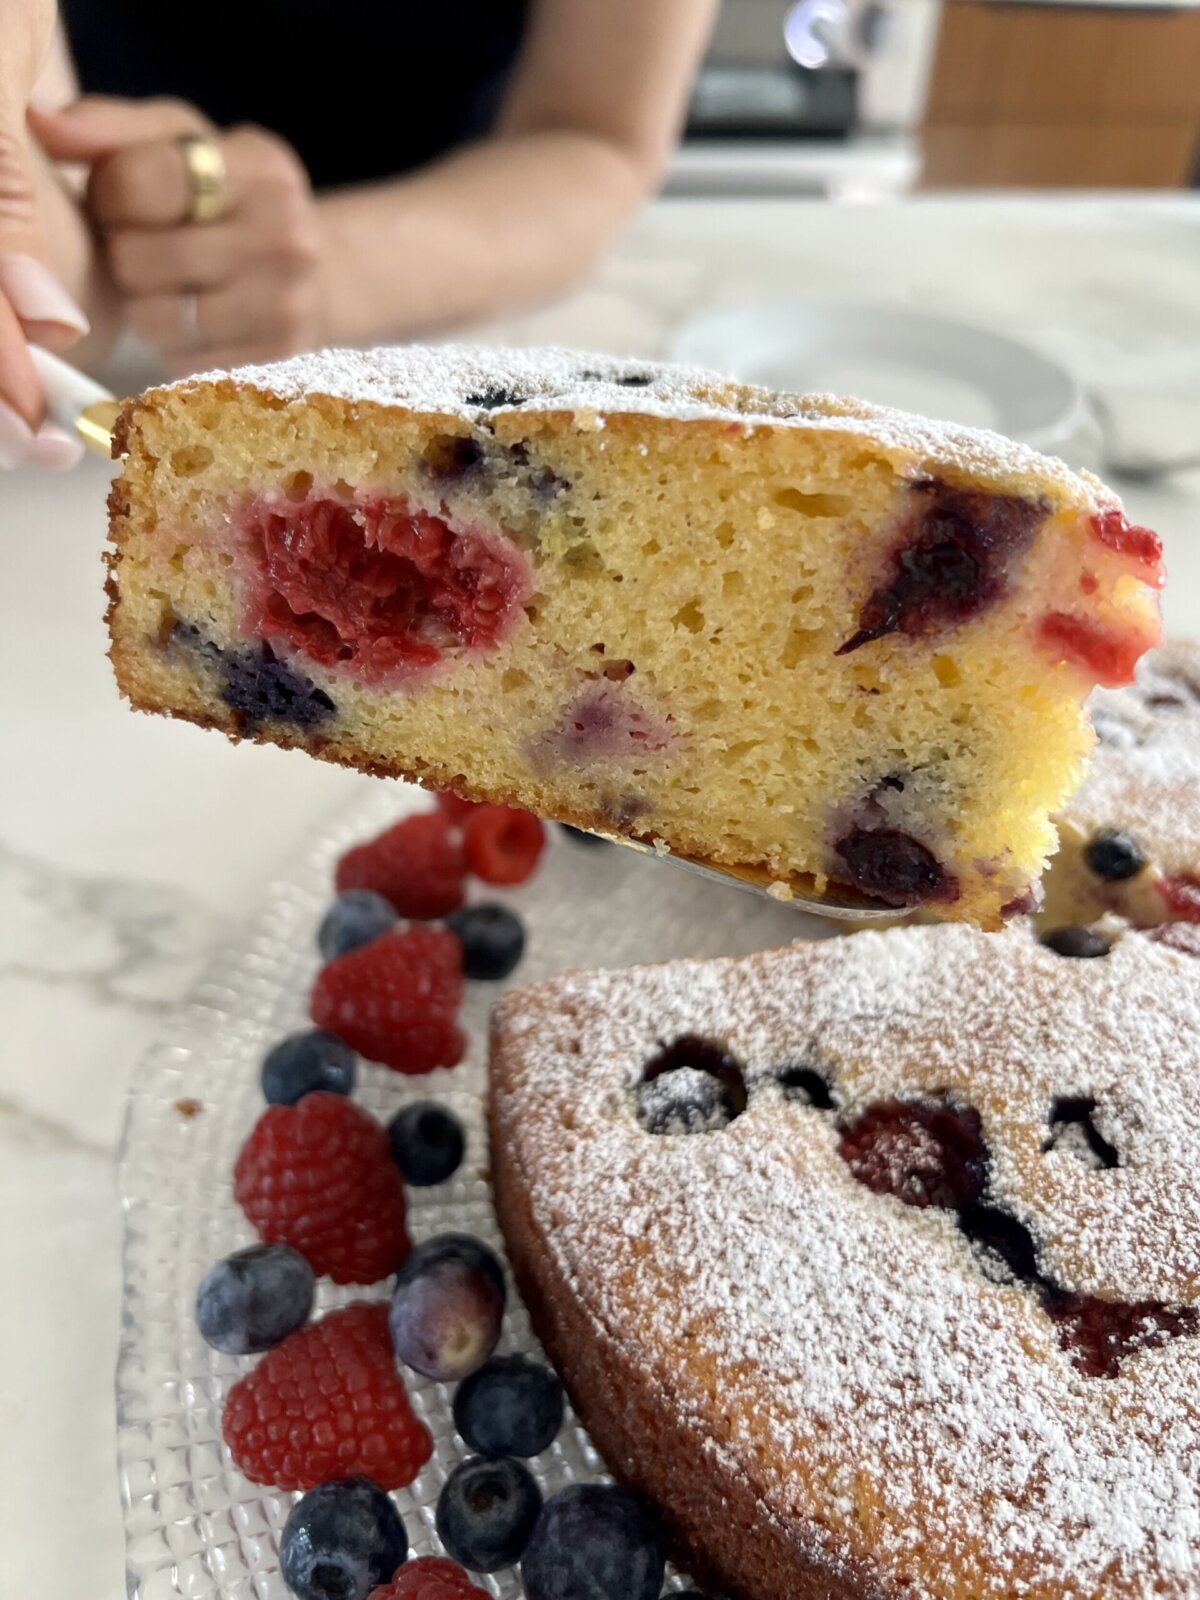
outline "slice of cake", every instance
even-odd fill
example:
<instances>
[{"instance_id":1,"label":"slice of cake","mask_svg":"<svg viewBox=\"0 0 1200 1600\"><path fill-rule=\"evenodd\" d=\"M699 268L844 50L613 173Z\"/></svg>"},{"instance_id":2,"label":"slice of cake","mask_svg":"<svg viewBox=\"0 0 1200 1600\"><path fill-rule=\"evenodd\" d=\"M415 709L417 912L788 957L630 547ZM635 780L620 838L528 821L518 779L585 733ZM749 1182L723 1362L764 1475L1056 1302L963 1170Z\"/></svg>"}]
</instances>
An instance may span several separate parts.
<instances>
[{"instance_id":1,"label":"slice of cake","mask_svg":"<svg viewBox=\"0 0 1200 1600\"><path fill-rule=\"evenodd\" d=\"M995 935L945 925L866 933L742 959L568 975L502 997L494 1011L490 1120L496 1210L532 1321L609 1469L659 1507L681 1565L711 1592L769 1600L1195 1600L1200 1583L1200 1107L1195 1090L1200 961L1131 933L1099 959L1073 960L1036 943L1026 926Z\"/></svg>"},{"instance_id":2,"label":"slice of cake","mask_svg":"<svg viewBox=\"0 0 1200 1600\"><path fill-rule=\"evenodd\" d=\"M1079 780L1091 737L1080 703L1095 682L1122 683L1158 633L1159 541L1128 522L1102 485L1003 440L845 401L747 389L701 373L566 353L449 349L324 354L154 390L126 406L117 441L127 458L112 495L112 654L120 686L134 704L434 787L653 842L706 862L768 874L780 887L844 884L888 903L993 924L1025 898L1055 840L1049 816Z\"/></svg>"},{"instance_id":3,"label":"slice of cake","mask_svg":"<svg viewBox=\"0 0 1200 1600\"><path fill-rule=\"evenodd\" d=\"M1086 781L1057 819L1061 845L1045 881L1045 905L1038 922L1045 928L1088 923L1112 912L1143 928L1169 923L1200 923L1200 644L1174 639L1142 658L1135 683L1117 690L1096 690L1089 707L1099 740Z\"/></svg>"}]
</instances>

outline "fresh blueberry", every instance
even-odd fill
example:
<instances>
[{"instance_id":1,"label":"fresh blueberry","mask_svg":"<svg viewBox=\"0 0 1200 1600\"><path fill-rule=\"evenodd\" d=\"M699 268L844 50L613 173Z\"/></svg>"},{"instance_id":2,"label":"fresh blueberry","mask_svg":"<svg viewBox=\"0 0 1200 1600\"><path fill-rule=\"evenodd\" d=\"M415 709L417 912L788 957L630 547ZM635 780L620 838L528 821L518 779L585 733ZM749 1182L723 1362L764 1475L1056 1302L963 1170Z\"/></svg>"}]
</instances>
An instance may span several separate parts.
<instances>
[{"instance_id":1,"label":"fresh blueberry","mask_svg":"<svg viewBox=\"0 0 1200 1600\"><path fill-rule=\"evenodd\" d=\"M461 1262L489 1278L497 1289L503 1305L506 1295L504 1272L498 1257L488 1245L474 1235L457 1232L450 1232L437 1235L415 1246L410 1252L397 1273L396 1287L400 1288L435 1266L448 1261Z\"/></svg>"},{"instance_id":2,"label":"fresh blueberry","mask_svg":"<svg viewBox=\"0 0 1200 1600\"><path fill-rule=\"evenodd\" d=\"M447 924L462 943L464 973L470 979L496 980L507 977L519 963L525 947L525 931L520 919L509 909L499 904L485 903L462 908L447 917Z\"/></svg>"},{"instance_id":3,"label":"fresh blueberry","mask_svg":"<svg viewBox=\"0 0 1200 1600\"><path fill-rule=\"evenodd\" d=\"M644 1503L619 1487L574 1483L548 1498L530 1537L520 1569L527 1600L579 1600L657 1600L664 1576L664 1556L658 1531Z\"/></svg>"},{"instance_id":4,"label":"fresh blueberry","mask_svg":"<svg viewBox=\"0 0 1200 1600\"><path fill-rule=\"evenodd\" d=\"M474 1571L492 1573L519 1561L542 1507L542 1493L525 1465L511 1458L491 1459L472 1457L457 1466L446 1481L437 1502L436 1527L443 1545L454 1559Z\"/></svg>"},{"instance_id":5,"label":"fresh blueberry","mask_svg":"<svg viewBox=\"0 0 1200 1600\"><path fill-rule=\"evenodd\" d=\"M436 1185L448 1179L460 1165L466 1147L463 1126L450 1111L433 1102L424 1101L409 1105L396 1114L388 1125L392 1155L408 1183L416 1188Z\"/></svg>"},{"instance_id":6,"label":"fresh blueberry","mask_svg":"<svg viewBox=\"0 0 1200 1600\"><path fill-rule=\"evenodd\" d=\"M1092 930L1083 926L1068 925L1050 931L1042 936L1041 943L1059 955L1072 958L1088 959L1106 956L1111 948L1107 940Z\"/></svg>"},{"instance_id":7,"label":"fresh blueberry","mask_svg":"<svg viewBox=\"0 0 1200 1600\"><path fill-rule=\"evenodd\" d=\"M456 1381L472 1373L488 1359L498 1342L505 1299L502 1270L494 1255L481 1242L467 1235L443 1235L412 1251L399 1272L388 1319L397 1358L417 1372L440 1381Z\"/></svg>"},{"instance_id":8,"label":"fresh blueberry","mask_svg":"<svg viewBox=\"0 0 1200 1600\"><path fill-rule=\"evenodd\" d=\"M269 1104L294 1105L307 1094L320 1091L349 1095L353 1089L356 1073L356 1055L343 1041L321 1030L310 1030L289 1036L273 1047L264 1058L261 1075L262 1090Z\"/></svg>"},{"instance_id":9,"label":"fresh blueberry","mask_svg":"<svg viewBox=\"0 0 1200 1600\"><path fill-rule=\"evenodd\" d=\"M604 846L612 842L600 835L566 824L559 824L565 836L574 843L585 847Z\"/></svg>"},{"instance_id":10,"label":"fresh blueberry","mask_svg":"<svg viewBox=\"0 0 1200 1600\"><path fill-rule=\"evenodd\" d=\"M1135 839L1123 831L1104 829L1096 833L1085 848L1084 859L1090 871L1105 882L1123 881L1136 876L1146 864L1146 856Z\"/></svg>"},{"instance_id":11,"label":"fresh blueberry","mask_svg":"<svg viewBox=\"0 0 1200 1600\"><path fill-rule=\"evenodd\" d=\"M393 907L382 895L368 889L353 889L342 893L332 902L321 923L317 938L320 954L325 961L330 961L369 942L397 925L397 915Z\"/></svg>"},{"instance_id":12,"label":"fresh blueberry","mask_svg":"<svg viewBox=\"0 0 1200 1600\"><path fill-rule=\"evenodd\" d=\"M285 1583L300 1600L365 1600L375 1587L389 1582L408 1555L408 1538L399 1514L391 1500L376 1484L363 1476L319 1484L299 1500L289 1513L280 1541L281 1568Z\"/></svg>"},{"instance_id":13,"label":"fresh blueberry","mask_svg":"<svg viewBox=\"0 0 1200 1600\"><path fill-rule=\"evenodd\" d=\"M195 1305L195 1321L204 1339L217 1350L236 1355L255 1353L273 1347L310 1318L315 1292L315 1276L308 1262L294 1249L279 1243L255 1245L234 1253L211 1268L199 1284Z\"/></svg>"},{"instance_id":14,"label":"fresh blueberry","mask_svg":"<svg viewBox=\"0 0 1200 1600\"><path fill-rule=\"evenodd\" d=\"M562 1425L564 1409L563 1392L558 1378L550 1369L519 1354L494 1358L464 1380L455 1394L453 1412L456 1427L467 1444L482 1455L491 1457L504 1456L533 1457L550 1446Z\"/></svg>"}]
</instances>

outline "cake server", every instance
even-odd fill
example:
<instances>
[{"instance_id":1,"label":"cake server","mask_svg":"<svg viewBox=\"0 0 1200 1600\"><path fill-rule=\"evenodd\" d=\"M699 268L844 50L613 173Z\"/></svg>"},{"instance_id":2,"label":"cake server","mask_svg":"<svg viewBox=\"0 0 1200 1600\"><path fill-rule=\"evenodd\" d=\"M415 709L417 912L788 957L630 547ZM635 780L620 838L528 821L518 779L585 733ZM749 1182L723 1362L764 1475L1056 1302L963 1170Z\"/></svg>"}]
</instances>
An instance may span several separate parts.
<instances>
[{"instance_id":1,"label":"cake server","mask_svg":"<svg viewBox=\"0 0 1200 1600\"><path fill-rule=\"evenodd\" d=\"M112 431L120 410L120 402L103 386L65 361L39 346L31 344L28 348L45 395L49 418L67 432L76 434L90 450L106 459L112 459Z\"/></svg>"},{"instance_id":2,"label":"cake server","mask_svg":"<svg viewBox=\"0 0 1200 1600\"><path fill-rule=\"evenodd\" d=\"M837 893L818 894L807 879L784 885L762 869L727 867L689 857L619 834L595 830L597 836L644 854L663 858L719 883L762 894L779 903L787 903L800 911L844 922L865 922L897 917L902 912L840 887ZM42 347L29 346L46 398L50 419L69 432L75 432L91 451L111 460L113 431L121 403L103 386Z\"/></svg>"}]
</instances>

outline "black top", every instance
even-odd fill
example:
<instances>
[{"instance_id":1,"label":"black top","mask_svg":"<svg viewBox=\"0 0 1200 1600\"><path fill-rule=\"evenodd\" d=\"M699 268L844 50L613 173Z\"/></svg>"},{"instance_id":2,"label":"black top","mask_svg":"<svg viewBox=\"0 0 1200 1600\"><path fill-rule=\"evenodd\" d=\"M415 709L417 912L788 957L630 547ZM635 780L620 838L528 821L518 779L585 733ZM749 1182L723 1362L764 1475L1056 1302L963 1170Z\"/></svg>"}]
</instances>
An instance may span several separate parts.
<instances>
[{"instance_id":1,"label":"black top","mask_svg":"<svg viewBox=\"0 0 1200 1600\"><path fill-rule=\"evenodd\" d=\"M63 0L61 7L83 91L129 97L174 96L195 104L220 126L252 121L283 136L300 155L316 188L377 179L403 172L490 130L523 36L529 0Z\"/></svg>"}]
</instances>

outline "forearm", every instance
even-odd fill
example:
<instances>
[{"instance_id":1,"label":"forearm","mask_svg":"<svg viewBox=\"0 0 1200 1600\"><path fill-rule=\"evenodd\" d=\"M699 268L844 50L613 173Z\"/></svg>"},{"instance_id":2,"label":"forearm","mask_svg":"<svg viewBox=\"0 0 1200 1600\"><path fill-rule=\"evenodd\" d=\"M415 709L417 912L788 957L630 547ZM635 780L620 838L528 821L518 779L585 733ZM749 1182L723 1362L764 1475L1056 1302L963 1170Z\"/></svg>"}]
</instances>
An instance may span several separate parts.
<instances>
[{"instance_id":1,"label":"forearm","mask_svg":"<svg viewBox=\"0 0 1200 1600\"><path fill-rule=\"evenodd\" d=\"M367 188L344 191L320 201L329 288L331 336L334 341L357 342L409 334L484 318L517 305L538 302L564 289L599 256L644 195L653 177L644 164L611 142L589 133L553 129L500 138L456 152L420 174Z\"/></svg>"}]
</instances>

